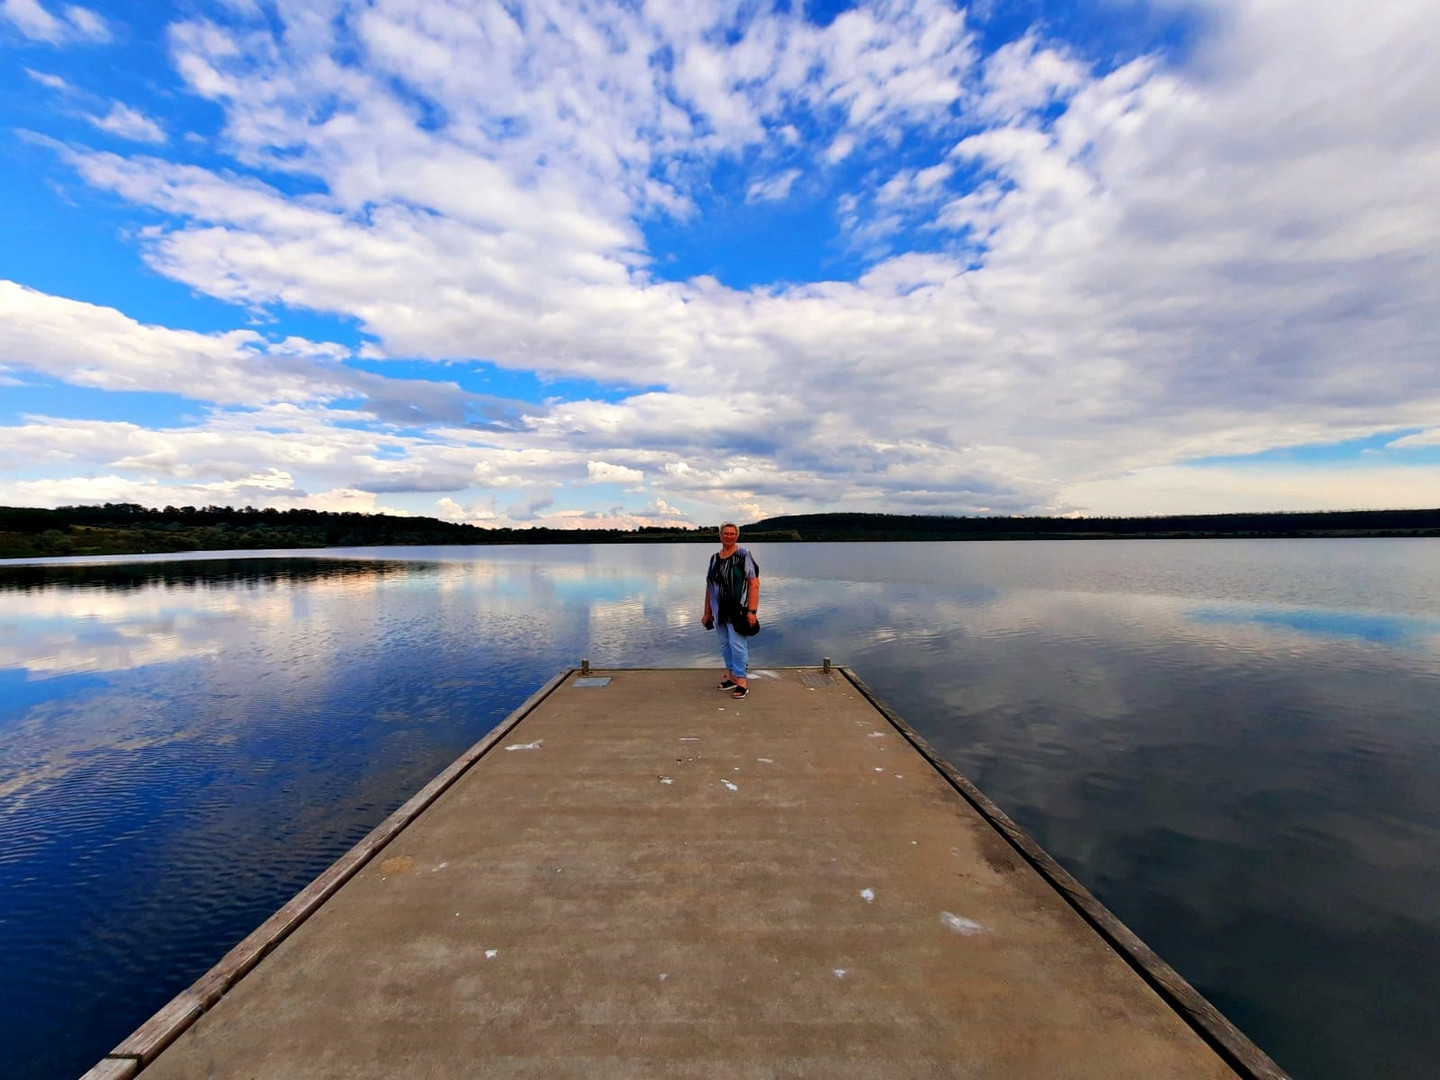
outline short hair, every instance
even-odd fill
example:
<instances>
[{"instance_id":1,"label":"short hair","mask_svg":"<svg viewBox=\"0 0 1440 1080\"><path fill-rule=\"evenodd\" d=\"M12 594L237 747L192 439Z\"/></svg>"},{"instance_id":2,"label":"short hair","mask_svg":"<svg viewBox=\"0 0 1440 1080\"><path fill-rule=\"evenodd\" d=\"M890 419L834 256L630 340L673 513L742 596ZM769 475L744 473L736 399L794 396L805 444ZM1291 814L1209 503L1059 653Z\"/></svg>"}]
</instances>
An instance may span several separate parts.
<instances>
[{"instance_id":1,"label":"short hair","mask_svg":"<svg viewBox=\"0 0 1440 1080\"><path fill-rule=\"evenodd\" d=\"M739 526L732 522L724 522L719 527L718 534L723 534L723 531L727 528L735 528L738 537L739 531Z\"/></svg>"}]
</instances>

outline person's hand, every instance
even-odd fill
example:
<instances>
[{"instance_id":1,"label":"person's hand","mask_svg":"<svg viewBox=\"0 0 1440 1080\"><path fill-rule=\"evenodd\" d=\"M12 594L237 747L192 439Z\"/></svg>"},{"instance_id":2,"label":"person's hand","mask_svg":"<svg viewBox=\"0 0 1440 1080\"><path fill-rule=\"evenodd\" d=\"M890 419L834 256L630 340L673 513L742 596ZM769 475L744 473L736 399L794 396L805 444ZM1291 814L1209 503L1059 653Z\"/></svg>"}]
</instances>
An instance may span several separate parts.
<instances>
[{"instance_id":1,"label":"person's hand","mask_svg":"<svg viewBox=\"0 0 1440 1080\"><path fill-rule=\"evenodd\" d=\"M707 630L713 629L714 625L714 619L712 613L706 612L702 617L702 626Z\"/></svg>"},{"instance_id":2,"label":"person's hand","mask_svg":"<svg viewBox=\"0 0 1440 1080\"><path fill-rule=\"evenodd\" d=\"M749 623L753 625L757 620L757 614L752 611L747 611L747 618Z\"/></svg>"}]
</instances>

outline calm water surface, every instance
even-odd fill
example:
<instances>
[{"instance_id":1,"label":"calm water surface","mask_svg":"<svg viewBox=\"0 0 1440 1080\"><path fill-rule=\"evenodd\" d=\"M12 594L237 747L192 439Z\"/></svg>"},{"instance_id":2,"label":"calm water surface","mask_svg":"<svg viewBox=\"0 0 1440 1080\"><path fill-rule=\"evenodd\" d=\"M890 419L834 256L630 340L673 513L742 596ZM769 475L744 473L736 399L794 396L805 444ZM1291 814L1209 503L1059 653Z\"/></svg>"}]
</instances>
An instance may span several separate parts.
<instances>
[{"instance_id":1,"label":"calm water surface","mask_svg":"<svg viewBox=\"0 0 1440 1080\"><path fill-rule=\"evenodd\" d=\"M1440 1076L1440 541L1418 540L759 545L766 628L751 649L759 667L816 663L825 655L848 664L1298 1080ZM676 545L354 550L239 558L0 566L0 1077L59 1080L82 1072L551 676L587 656L598 666L712 666L712 639L697 626L706 548Z\"/></svg>"}]
</instances>

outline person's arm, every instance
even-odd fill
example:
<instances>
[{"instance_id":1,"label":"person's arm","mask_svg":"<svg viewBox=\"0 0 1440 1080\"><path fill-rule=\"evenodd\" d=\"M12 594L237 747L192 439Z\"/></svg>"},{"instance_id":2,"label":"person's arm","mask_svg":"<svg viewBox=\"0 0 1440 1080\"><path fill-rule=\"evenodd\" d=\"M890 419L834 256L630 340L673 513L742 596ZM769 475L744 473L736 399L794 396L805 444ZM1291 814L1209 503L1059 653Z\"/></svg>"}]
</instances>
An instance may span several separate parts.
<instances>
[{"instance_id":1,"label":"person's arm","mask_svg":"<svg viewBox=\"0 0 1440 1080\"><path fill-rule=\"evenodd\" d=\"M711 575L714 569L715 561L715 556L712 554L709 567L706 574L702 612L702 626L708 630L714 625L714 614L711 601Z\"/></svg>"},{"instance_id":2,"label":"person's arm","mask_svg":"<svg viewBox=\"0 0 1440 1080\"><path fill-rule=\"evenodd\" d=\"M753 620L757 613L760 599L760 578L757 576L748 581L747 609L749 617Z\"/></svg>"}]
</instances>

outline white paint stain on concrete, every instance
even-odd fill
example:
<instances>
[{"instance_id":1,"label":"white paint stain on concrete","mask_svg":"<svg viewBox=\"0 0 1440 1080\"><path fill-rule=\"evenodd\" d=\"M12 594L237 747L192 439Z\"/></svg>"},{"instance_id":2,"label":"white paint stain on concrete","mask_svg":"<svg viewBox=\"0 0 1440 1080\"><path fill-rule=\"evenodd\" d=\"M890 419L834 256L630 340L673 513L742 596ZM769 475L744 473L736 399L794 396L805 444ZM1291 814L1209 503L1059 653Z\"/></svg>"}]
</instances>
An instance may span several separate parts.
<instances>
[{"instance_id":1,"label":"white paint stain on concrete","mask_svg":"<svg viewBox=\"0 0 1440 1080\"><path fill-rule=\"evenodd\" d=\"M761 757L756 760L761 763L774 764L774 760L766 757Z\"/></svg>"},{"instance_id":2,"label":"white paint stain on concrete","mask_svg":"<svg viewBox=\"0 0 1440 1080\"><path fill-rule=\"evenodd\" d=\"M701 740L697 737L680 737L678 741L685 742L696 742Z\"/></svg>"},{"instance_id":3,"label":"white paint stain on concrete","mask_svg":"<svg viewBox=\"0 0 1440 1080\"><path fill-rule=\"evenodd\" d=\"M872 888L866 888L861 890L859 895L868 903L873 903L875 899L875 894Z\"/></svg>"},{"instance_id":4,"label":"white paint stain on concrete","mask_svg":"<svg viewBox=\"0 0 1440 1080\"><path fill-rule=\"evenodd\" d=\"M667 776L662 776L658 778L660 782L665 785L673 785L673 779Z\"/></svg>"},{"instance_id":5,"label":"white paint stain on concrete","mask_svg":"<svg viewBox=\"0 0 1440 1080\"><path fill-rule=\"evenodd\" d=\"M659 974L659 979L662 983L668 979L668 973L663 972Z\"/></svg>"},{"instance_id":6,"label":"white paint stain on concrete","mask_svg":"<svg viewBox=\"0 0 1440 1080\"><path fill-rule=\"evenodd\" d=\"M881 738L885 737L885 732L871 732L869 735L870 738Z\"/></svg>"},{"instance_id":7,"label":"white paint stain on concrete","mask_svg":"<svg viewBox=\"0 0 1440 1080\"><path fill-rule=\"evenodd\" d=\"M848 972L848 969L838 968L833 970L833 974L839 979L843 979Z\"/></svg>"},{"instance_id":8,"label":"white paint stain on concrete","mask_svg":"<svg viewBox=\"0 0 1440 1080\"><path fill-rule=\"evenodd\" d=\"M874 767L874 771L883 773L886 770L882 767Z\"/></svg>"},{"instance_id":9,"label":"white paint stain on concrete","mask_svg":"<svg viewBox=\"0 0 1440 1080\"><path fill-rule=\"evenodd\" d=\"M443 861L432 867L432 873L437 872L444 869L448 866L448 862Z\"/></svg>"},{"instance_id":10,"label":"white paint stain on concrete","mask_svg":"<svg viewBox=\"0 0 1440 1080\"><path fill-rule=\"evenodd\" d=\"M988 928L972 920L946 911L941 911L941 921L946 927L963 936L971 936L982 933L987 932Z\"/></svg>"},{"instance_id":11,"label":"white paint stain on concrete","mask_svg":"<svg viewBox=\"0 0 1440 1080\"><path fill-rule=\"evenodd\" d=\"M738 791L738 786L729 780L727 779L722 779L721 782L729 791Z\"/></svg>"},{"instance_id":12,"label":"white paint stain on concrete","mask_svg":"<svg viewBox=\"0 0 1440 1080\"><path fill-rule=\"evenodd\" d=\"M534 750L543 748L543 740L538 740L530 743L520 744L511 744L504 747L505 751L513 751Z\"/></svg>"},{"instance_id":13,"label":"white paint stain on concrete","mask_svg":"<svg viewBox=\"0 0 1440 1080\"><path fill-rule=\"evenodd\" d=\"M484 951L486 959L494 959L498 954L498 949L488 949Z\"/></svg>"}]
</instances>

